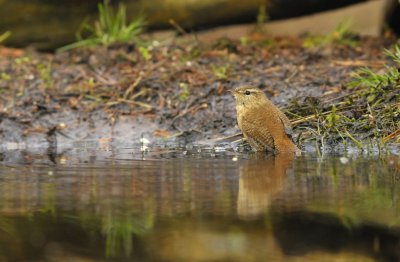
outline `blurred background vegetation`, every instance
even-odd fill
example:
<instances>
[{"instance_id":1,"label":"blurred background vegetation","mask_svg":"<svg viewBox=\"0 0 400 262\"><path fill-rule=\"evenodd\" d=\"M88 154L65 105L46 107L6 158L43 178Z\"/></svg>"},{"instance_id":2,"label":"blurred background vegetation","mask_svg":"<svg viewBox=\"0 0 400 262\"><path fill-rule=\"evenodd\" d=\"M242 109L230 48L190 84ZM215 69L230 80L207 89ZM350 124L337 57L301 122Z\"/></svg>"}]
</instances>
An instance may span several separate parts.
<instances>
[{"instance_id":1,"label":"blurred background vegetation","mask_svg":"<svg viewBox=\"0 0 400 262\"><path fill-rule=\"evenodd\" d=\"M367 1L357 0L339 0L335 1L325 0L304 0L300 1L292 0L251 0L247 1L235 0L228 1L224 0L207 1L203 0L150 0L125 0L117 1L113 0L109 3L116 8L122 2L126 7L127 18L131 19L140 16L145 18L148 24L148 29L152 30L159 29L172 29L177 26L190 32L222 25L231 24L260 22L260 13L263 22L305 15ZM7 45L21 47L30 45L40 49L53 49L72 42L76 39L75 34L82 25L82 21L89 21L95 19L98 13L98 4L103 2L98 0L85 1L25 0L0 0L0 42L3 37L3 33L7 34ZM386 24L398 31L399 22L396 16L399 12L398 2L394 0L376 0L386 2L387 7L385 11Z\"/></svg>"}]
</instances>

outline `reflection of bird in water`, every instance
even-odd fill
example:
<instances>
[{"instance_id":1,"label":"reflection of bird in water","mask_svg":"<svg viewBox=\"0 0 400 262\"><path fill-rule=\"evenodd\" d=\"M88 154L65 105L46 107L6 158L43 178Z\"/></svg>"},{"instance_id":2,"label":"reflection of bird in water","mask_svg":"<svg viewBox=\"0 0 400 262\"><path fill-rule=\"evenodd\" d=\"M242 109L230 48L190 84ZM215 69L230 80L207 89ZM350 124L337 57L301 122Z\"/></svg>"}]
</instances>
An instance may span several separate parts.
<instances>
[{"instance_id":1,"label":"reflection of bird in water","mask_svg":"<svg viewBox=\"0 0 400 262\"><path fill-rule=\"evenodd\" d=\"M274 156L267 156L263 154L256 154L249 160L243 163L240 167L239 189L237 203L237 210L238 216L244 219L249 219L254 218L265 213L270 205L271 198L281 191L283 188L286 172L291 165L295 155L289 154L281 154Z\"/></svg>"},{"instance_id":2,"label":"reflection of bird in water","mask_svg":"<svg viewBox=\"0 0 400 262\"><path fill-rule=\"evenodd\" d=\"M237 88L232 92L235 98L236 102L237 119L239 127L243 133L244 137L255 151L274 151L278 153L294 153L298 154L301 152L291 140L292 128L289 120L282 111L279 110L272 102L268 100L265 94L259 88L248 86L243 86L238 88Z\"/></svg>"}]
</instances>

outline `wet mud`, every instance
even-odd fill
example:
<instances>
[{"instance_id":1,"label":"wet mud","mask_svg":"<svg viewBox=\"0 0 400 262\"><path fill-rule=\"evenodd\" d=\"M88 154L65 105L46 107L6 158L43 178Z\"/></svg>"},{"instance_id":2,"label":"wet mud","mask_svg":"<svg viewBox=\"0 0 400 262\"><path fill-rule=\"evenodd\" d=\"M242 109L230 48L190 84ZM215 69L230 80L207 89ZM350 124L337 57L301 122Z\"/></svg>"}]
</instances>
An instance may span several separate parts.
<instances>
[{"instance_id":1,"label":"wet mud","mask_svg":"<svg viewBox=\"0 0 400 262\"><path fill-rule=\"evenodd\" d=\"M54 54L40 53L30 50L0 49L1 92L0 105L0 148L4 149L61 146L67 147L77 141L86 140L104 141L111 140L127 145L145 138L152 143L165 142L186 143L200 141L210 141L238 133L234 101L228 91L243 84L254 85L262 89L275 104L284 109L289 118L294 119L296 115L308 116L307 105L314 102L325 102L325 108L331 108L333 101L339 101L352 92L346 85L352 78L352 72L361 67L368 67L376 71L382 70L390 61L383 53L383 48L390 48L394 42L394 38L358 38L355 46L335 44L312 47L304 47L305 38L287 37L263 38L256 35L250 39L237 41L222 39L214 43L171 43L165 44L155 41L144 50L132 45L119 45L78 50ZM294 123L295 138L309 125L306 120L298 124ZM361 135L360 130L349 130L354 134ZM394 130L386 130L384 134L390 134Z\"/></svg>"}]
</instances>

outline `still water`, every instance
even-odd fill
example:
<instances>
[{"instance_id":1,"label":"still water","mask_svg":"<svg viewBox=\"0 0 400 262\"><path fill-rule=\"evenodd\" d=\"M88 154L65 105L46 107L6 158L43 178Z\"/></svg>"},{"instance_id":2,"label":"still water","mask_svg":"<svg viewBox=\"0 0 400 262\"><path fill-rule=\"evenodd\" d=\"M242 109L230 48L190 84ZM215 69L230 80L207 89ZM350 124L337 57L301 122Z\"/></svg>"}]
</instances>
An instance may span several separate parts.
<instances>
[{"instance_id":1,"label":"still water","mask_svg":"<svg viewBox=\"0 0 400 262\"><path fill-rule=\"evenodd\" d=\"M218 150L197 149L181 150L155 149L145 152L128 149L78 149L58 154L31 154L21 151L0 153L0 261L256 261L400 261L400 157L392 154L328 155L323 156L305 155L298 157L256 155Z\"/></svg>"}]
</instances>

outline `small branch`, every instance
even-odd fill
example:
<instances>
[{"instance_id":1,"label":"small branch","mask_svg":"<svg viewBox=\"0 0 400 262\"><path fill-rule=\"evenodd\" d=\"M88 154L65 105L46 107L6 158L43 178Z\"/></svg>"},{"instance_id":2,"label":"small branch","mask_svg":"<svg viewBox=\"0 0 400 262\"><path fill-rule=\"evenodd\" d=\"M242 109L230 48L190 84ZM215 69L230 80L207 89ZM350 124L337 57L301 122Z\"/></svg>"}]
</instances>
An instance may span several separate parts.
<instances>
[{"instance_id":1,"label":"small branch","mask_svg":"<svg viewBox=\"0 0 400 262\"><path fill-rule=\"evenodd\" d=\"M127 99L128 97L138 85L141 82L142 78L143 77L139 76L134 83L132 83L126 91L123 96L123 99Z\"/></svg>"},{"instance_id":2,"label":"small branch","mask_svg":"<svg viewBox=\"0 0 400 262\"><path fill-rule=\"evenodd\" d=\"M383 142L386 143L395 138L398 136L400 136L400 128L398 129L392 133L383 138Z\"/></svg>"}]
</instances>

